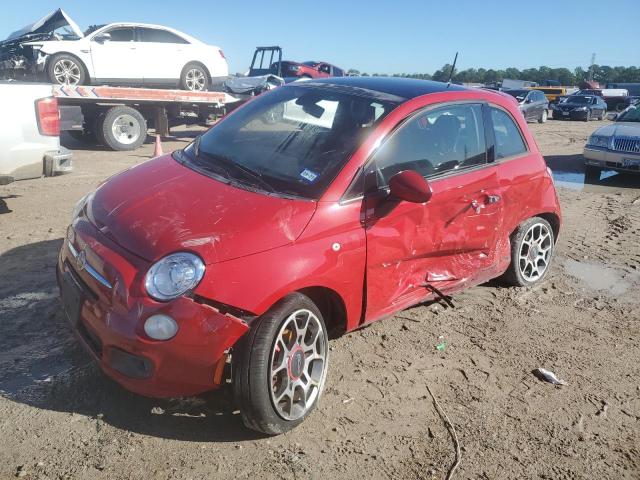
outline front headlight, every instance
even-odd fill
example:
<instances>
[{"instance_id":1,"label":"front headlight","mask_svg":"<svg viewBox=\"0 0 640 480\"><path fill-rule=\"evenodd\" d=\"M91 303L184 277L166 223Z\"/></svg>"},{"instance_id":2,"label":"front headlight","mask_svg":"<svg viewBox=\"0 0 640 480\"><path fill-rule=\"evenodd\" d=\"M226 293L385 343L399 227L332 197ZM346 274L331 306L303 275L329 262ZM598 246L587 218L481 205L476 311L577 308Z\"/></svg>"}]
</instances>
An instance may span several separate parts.
<instances>
[{"instance_id":1,"label":"front headlight","mask_svg":"<svg viewBox=\"0 0 640 480\"><path fill-rule=\"evenodd\" d=\"M80 199L76 204L72 212L71 222L72 222L77 218L88 202L92 196L94 192L89 192Z\"/></svg>"},{"instance_id":2,"label":"front headlight","mask_svg":"<svg viewBox=\"0 0 640 480\"><path fill-rule=\"evenodd\" d=\"M609 137L593 134L595 135L592 135L588 138L587 145L592 146L607 148L608 146L609 141Z\"/></svg>"},{"instance_id":3,"label":"front headlight","mask_svg":"<svg viewBox=\"0 0 640 480\"><path fill-rule=\"evenodd\" d=\"M579 107L574 108L575 111L586 111L587 109L587 107L583 106Z\"/></svg>"},{"instance_id":4,"label":"front headlight","mask_svg":"<svg viewBox=\"0 0 640 480\"><path fill-rule=\"evenodd\" d=\"M155 263L148 271L145 278L145 286L147 291L150 296L157 300L164 301L173 299L196 287L204 275L205 265L199 257L191 253L185 252L179 252L167 256Z\"/></svg>"}]
</instances>

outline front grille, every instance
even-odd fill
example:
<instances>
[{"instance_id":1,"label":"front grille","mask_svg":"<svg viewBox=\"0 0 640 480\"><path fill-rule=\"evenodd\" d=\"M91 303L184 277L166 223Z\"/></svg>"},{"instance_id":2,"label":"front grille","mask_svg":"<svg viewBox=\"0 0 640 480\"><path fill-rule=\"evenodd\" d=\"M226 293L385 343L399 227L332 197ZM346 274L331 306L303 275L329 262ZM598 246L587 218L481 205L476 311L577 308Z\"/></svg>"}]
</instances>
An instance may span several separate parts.
<instances>
[{"instance_id":1,"label":"front grille","mask_svg":"<svg viewBox=\"0 0 640 480\"><path fill-rule=\"evenodd\" d=\"M640 153L640 138L628 137L616 137L614 140L614 150L616 151L634 153Z\"/></svg>"}]
</instances>

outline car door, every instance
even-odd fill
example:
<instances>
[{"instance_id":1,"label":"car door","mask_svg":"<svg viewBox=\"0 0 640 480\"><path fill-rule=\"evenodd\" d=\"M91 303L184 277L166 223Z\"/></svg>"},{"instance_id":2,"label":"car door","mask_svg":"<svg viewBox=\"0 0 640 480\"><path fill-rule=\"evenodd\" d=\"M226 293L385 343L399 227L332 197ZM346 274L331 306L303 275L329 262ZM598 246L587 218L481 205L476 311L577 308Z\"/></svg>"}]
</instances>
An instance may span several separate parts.
<instances>
[{"instance_id":1,"label":"car door","mask_svg":"<svg viewBox=\"0 0 640 480\"><path fill-rule=\"evenodd\" d=\"M188 41L174 33L161 28L136 27L138 47L143 67L143 82L148 85L176 83L179 79L183 67L191 60L197 60L197 58L188 58L190 45Z\"/></svg>"},{"instance_id":2,"label":"car door","mask_svg":"<svg viewBox=\"0 0 640 480\"><path fill-rule=\"evenodd\" d=\"M399 126L376 152L367 168L366 185L375 185L372 189L365 187L364 222L367 240L366 295L366 320L372 321L418 302L429 294L427 285L446 291L488 274L494 264L496 236L500 228L502 212L497 171L486 151L492 149L486 137L482 103L462 103L428 108L413 115ZM388 196L388 182L393 175L404 170L416 170L429 181L432 191L431 199L423 204L396 201Z\"/></svg>"},{"instance_id":3,"label":"car door","mask_svg":"<svg viewBox=\"0 0 640 480\"><path fill-rule=\"evenodd\" d=\"M143 70L138 54L134 28L130 26L116 26L97 33L91 39L91 56L96 80L101 81L142 84ZM108 33L110 38L105 38L104 33Z\"/></svg>"},{"instance_id":4,"label":"car door","mask_svg":"<svg viewBox=\"0 0 640 480\"><path fill-rule=\"evenodd\" d=\"M535 118L536 104L536 91L530 91L527 95L525 99L524 106L524 116L526 120L530 120Z\"/></svg>"}]
</instances>

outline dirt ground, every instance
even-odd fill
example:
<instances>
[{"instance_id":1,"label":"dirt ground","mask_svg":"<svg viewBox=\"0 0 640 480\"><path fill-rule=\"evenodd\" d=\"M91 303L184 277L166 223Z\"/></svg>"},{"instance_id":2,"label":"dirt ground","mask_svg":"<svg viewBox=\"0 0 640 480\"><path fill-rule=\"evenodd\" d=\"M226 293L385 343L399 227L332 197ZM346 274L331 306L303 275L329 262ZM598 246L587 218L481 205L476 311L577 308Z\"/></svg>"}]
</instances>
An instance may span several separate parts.
<instances>
[{"instance_id":1,"label":"dirt ground","mask_svg":"<svg viewBox=\"0 0 640 480\"><path fill-rule=\"evenodd\" d=\"M328 386L319 408L302 426L284 436L265 438L243 428L227 391L189 399L155 400L132 395L105 377L74 341L58 303L53 266L75 201L111 174L150 158L153 144L128 154L87 149L67 139L65 143L75 151L75 173L60 177L20 182L0 188L0 478L87 479L321 478L443 478L455 459L454 444L428 393L428 385L455 426L463 458L454 478L639 479L640 471L640 177L611 174L595 185L583 185L581 150L588 135L602 122L551 122L530 125L556 177L565 220L551 274L543 285L530 289L505 288L496 283L482 285L454 297L454 309L436 303L412 308L391 318L332 341ZM536 366L547 368L569 383L557 388L531 375ZM180 131L177 141L164 143L165 150L181 147L196 131ZM447 345L443 352L434 348L442 336Z\"/></svg>"}]
</instances>

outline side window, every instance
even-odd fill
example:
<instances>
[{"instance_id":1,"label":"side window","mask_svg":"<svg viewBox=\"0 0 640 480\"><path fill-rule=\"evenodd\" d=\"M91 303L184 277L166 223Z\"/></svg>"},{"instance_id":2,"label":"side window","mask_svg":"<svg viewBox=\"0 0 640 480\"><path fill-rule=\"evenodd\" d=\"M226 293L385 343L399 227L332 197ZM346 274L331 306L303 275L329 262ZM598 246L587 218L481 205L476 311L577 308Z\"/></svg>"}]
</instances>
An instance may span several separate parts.
<instances>
[{"instance_id":1,"label":"side window","mask_svg":"<svg viewBox=\"0 0 640 480\"><path fill-rule=\"evenodd\" d=\"M133 28L129 27L116 27L105 32L110 34L112 42L129 42L134 40L134 32Z\"/></svg>"},{"instance_id":2,"label":"side window","mask_svg":"<svg viewBox=\"0 0 640 480\"><path fill-rule=\"evenodd\" d=\"M413 117L398 129L380 148L374 155L374 161L378 172L379 186L386 186L393 175L404 170L415 170L427 177L486 163L486 148L482 115L482 107L479 103L447 106L424 111Z\"/></svg>"},{"instance_id":3,"label":"side window","mask_svg":"<svg viewBox=\"0 0 640 480\"><path fill-rule=\"evenodd\" d=\"M180 44L184 44L188 43L185 39L173 33L166 30L150 28L137 28L140 36L140 41L144 42L165 43Z\"/></svg>"},{"instance_id":4,"label":"side window","mask_svg":"<svg viewBox=\"0 0 640 480\"><path fill-rule=\"evenodd\" d=\"M491 107L491 115L495 138L495 154L497 159L504 158L521 154L527 151L523 138L517 126L509 114L502 110Z\"/></svg>"},{"instance_id":5,"label":"side window","mask_svg":"<svg viewBox=\"0 0 640 480\"><path fill-rule=\"evenodd\" d=\"M321 64L319 68L319 71L327 74L330 74L331 70L330 66L326 64Z\"/></svg>"}]
</instances>

